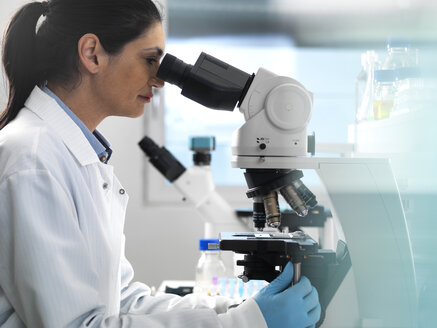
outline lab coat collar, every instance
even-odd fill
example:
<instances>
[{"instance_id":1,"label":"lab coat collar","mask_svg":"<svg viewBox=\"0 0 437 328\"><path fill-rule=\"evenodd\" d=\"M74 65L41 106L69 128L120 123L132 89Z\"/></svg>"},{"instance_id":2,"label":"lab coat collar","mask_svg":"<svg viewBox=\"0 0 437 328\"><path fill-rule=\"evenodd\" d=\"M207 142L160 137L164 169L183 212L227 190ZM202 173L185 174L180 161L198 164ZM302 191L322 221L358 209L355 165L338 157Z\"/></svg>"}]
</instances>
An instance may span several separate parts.
<instances>
[{"instance_id":1,"label":"lab coat collar","mask_svg":"<svg viewBox=\"0 0 437 328\"><path fill-rule=\"evenodd\" d=\"M94 150L80 129L77 125L56 102L55 100L36 86L25 103L25 107L33 112L50 126L62 139L64 143L82 166L98 162L100 161Z\"/></svg>"}]
</instances>

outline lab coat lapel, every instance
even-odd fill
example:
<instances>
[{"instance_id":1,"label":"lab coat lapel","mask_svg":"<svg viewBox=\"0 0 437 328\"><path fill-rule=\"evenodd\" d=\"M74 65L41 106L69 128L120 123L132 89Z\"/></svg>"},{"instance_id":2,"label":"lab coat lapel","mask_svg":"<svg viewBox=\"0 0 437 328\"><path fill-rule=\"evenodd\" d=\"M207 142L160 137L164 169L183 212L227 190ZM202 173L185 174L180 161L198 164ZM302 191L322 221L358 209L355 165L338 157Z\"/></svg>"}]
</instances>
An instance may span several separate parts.
<instances>
[{"instance_id":1,"label":"lab coat lapel","mask_svg":"<svg viewBox=\"0 0 437 328\"><path fill-rule=\"evenodd\" d=\"M94 150L80 129L76 124L53 99L38 87L35 87L26 102L25 106L48 124L62 139L64 143L82 166L90 164L96 164L100 173L102 178L108 185L104 192L107 197L114 197L115 202L119 208L113 210L119 215L125 212L125 208L127 204L128 196L124 189L114 174L112 166L100 162Z\"/></svg>"},{"instance_id":2,"label":"lab coat lapel","mask_svg":"<svg viewBox=\"0 0 437 328\"><path fill-rule=\"evenodd\" d=\"M56 101L40 89L39 87L35 87L26 102L25 106L43 120L61 137L64 143L82 166L98 162L100 162L94 150L80 129L76 124L64 111L56 102Z\"/></svg>"}]
</instances>

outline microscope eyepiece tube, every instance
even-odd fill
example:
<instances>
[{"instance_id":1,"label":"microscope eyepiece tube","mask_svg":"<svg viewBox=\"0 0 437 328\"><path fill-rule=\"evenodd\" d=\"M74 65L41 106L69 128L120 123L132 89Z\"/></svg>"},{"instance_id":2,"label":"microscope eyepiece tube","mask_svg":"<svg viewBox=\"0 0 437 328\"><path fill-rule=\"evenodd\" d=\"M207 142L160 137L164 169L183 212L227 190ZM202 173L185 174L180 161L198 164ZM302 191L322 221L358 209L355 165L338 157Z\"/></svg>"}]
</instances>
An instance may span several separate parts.
<instances>
[{"instance_id":1,"label":"microscope eyepiece tube","mask_svg":"<svg viewBox=\"0 0 437 328\"><path fill-rule=\"evenodd\" d=\"M175 84L182 89L182 95L196 102L209 108L223 110L233 111L237 104L242 102L251 83L255 75L250 75L212 56L205 53L201 53L194 66L185 63L181 60L170 54L166 54L161 63L157 73L157 77L171 84Z\"/></svg>"},{"instance_id":2,"label":"microscope eyepiece tube","mask_svg":"<svg viewBox=\"0 0 437 328\"><path fill-rule=\"evenodd\" d=\"M163 59L157 73L157 77L171 84L177 85L179 88L183 88L184 83L192 68L192 65L187 64L181 60L171 54L167 54Z\"/></svg>"},{"instance_id":3,"label":"microscope eyepiece tube","mask_svg":"<svg viewBox=\"0 0 437 328\"><path fill-rule=\"evenodd\" d=\"M185 167L164 147L159 147L152 139L146 136L138 143L140 147L148 158L151 164L160 172L171 182L175 181L186 171Z\"/></svg>"}]
</instances>

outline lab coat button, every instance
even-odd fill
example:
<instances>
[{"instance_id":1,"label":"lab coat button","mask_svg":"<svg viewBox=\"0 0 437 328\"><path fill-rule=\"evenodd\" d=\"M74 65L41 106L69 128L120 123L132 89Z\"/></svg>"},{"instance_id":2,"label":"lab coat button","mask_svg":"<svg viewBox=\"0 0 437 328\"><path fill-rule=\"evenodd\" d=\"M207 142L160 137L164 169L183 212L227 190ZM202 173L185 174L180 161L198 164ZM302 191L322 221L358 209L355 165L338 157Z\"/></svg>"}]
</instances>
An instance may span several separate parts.
<instances>
[{"instance_id":1,"label":"lab coat button","mask_svg":"<svg viewBox=\"0 0 437 328\"><path fill-rule=\"evenodd\" d=\"M102 183L104 184L102 185L103 189L107 189L108 187L108 183L104 182L106 183Z\"/></svg>"},{"instance_id":2,"label":"lab coat button","mask_svg":"<svg viewBox=\"0 0 437 328\"><path fill-rule=\"evenodd\" d=\"M124 189L120 189L119 192L122 196L123 195L125 194L125 190Z\"/></svg>"}]
</instances>

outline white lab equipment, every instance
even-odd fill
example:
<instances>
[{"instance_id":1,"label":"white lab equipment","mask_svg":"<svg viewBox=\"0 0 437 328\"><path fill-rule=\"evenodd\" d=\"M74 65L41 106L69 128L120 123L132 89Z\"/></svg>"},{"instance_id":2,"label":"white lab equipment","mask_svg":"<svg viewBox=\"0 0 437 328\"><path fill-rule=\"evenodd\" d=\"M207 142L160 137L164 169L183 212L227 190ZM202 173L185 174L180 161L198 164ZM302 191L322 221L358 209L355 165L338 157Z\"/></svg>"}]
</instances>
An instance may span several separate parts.
<instances>
[{"instance_id":1,"label":"white lab equipment","mask_svg":"<svg viewBox=\"0 0 437 328\"><path fill-rule=\"evenodd\" d=\"M362 159L323 159L286 156L261 156L258 149L254 148L252 154L237 152L241 147L233 147L233 155L232 166L249 169L270 169L311 168L317 171L331 201L331 207L338 221L336 229L340 232L341 239L347 242L350 252L357 293L358 315L350 324L365 326L372 322L382 326L414 327L417 323L416 306L415 278L408 232L396 184L391 171L389 163L385 160L379 161ZM248 113L250 108L257 107L262 109L268 104L268 99L259 99L256 87L250 88L239 110ZM234 141L249 144L251 139L240 138L240 130L235 131ZM263 124L273 126L273 122L266 120ZM394 306L386 305L394 301L398 303ZM266 92L266 97L275 96ZM257 130L264 132L260 125ZM278 106L277 111L285 109ZM377 252L382 249L389 252ZM252 91L255 95L252 99ZM400 278L400 272L404 273Z\"/></svg>"},{"instance_id":2,"label":"white lab equipment","mask_svg":"<svg viewBox=\"0 0 437 328\"><path fill-rule=\"evenodd\" d=\"M415 279L409 236L397 187L387 159L319 158L305 158L307 152L314 152L312 138L307 138L307 126L312 112L312 94L298 82L290 78L278 76L263 69L251 76L211 56L202 53L194 66L188 65L170 55L165 56L158 72L159 78L182 87L182 94L208 107L219 109L232 110L237 103L247 122L233 133L232 154L232 166L246 170L245 175L249 188L247 195L254 200L254 226L261 231L265 223L271 227L277 227L280 219L276 202L278 191L297 213L305 214L304 208L316 204L315 197L300 181L302 174L298 169L314 169L318 174L328 196L335 220L335 228L340 240L346 241L350 251L352 267L331 302L325 302L326 320L319 323L326 327L417 327L417 317ZM264 233L243 235L236 233L231 236L245 240L234 244L252 246L255 253L276 244L274 234ZM306 247L311 248L314 244L304 235L292 236L298 245L297 253ZM247 259L244 277L249 280L254 269ZM319 292L321 304L323 301L328 284L320 284ZM318 269L313 268L301 274L311 274ZM306 265L303 259L302 268Z\"/></svg>"}]
</instances>

